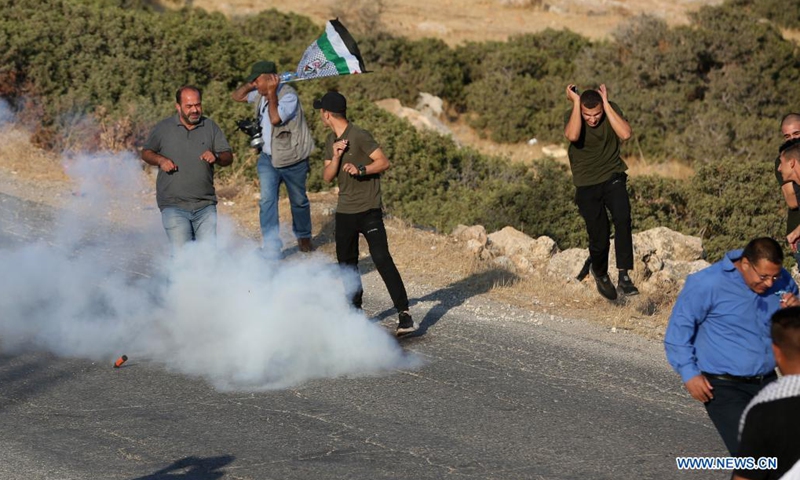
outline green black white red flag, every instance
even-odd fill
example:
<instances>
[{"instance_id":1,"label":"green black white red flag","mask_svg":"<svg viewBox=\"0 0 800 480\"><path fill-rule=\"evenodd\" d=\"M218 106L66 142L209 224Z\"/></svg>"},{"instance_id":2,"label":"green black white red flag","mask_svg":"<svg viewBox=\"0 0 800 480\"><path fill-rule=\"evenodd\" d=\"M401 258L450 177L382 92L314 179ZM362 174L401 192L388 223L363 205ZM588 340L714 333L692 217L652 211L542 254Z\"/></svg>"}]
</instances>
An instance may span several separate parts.
<instances>
[{"instance_id":1,"label":"green black white red flag","mask_svg":"<svg viewBox=\"0 0 800 480\"><path fill-rule=\"evenodd\" d=\"M295 72L286 72L281 75L281 82L297 81L334 76L365 73L365 66L356 42L347 30L338 19L327 21L325 31L312 45L307 48Z\"/></svg>"}]
</instances>

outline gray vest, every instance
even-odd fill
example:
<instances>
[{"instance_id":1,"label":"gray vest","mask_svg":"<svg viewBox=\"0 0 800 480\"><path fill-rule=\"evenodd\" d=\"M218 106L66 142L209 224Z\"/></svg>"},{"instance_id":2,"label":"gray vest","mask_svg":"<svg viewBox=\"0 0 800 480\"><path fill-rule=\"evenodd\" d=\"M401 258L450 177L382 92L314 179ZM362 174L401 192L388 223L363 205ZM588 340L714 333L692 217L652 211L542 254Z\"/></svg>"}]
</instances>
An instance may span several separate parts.
<instances>
[{"instance_id":1,"label":"gray vest","mask_svg":"<svg viewBox=\"0 0 800 480\"><path fill-rule=\"evenodd\" d=\"M307 159L310 155L314 147L314 141L305 119L303 110L298 96L298 106L296 115L287 122L272 126L271 143L271 156L273 167L278 168L290 166ZM295 92L291 86L285 84L281 87L278 97L278 102L286 93ZM256 118L259 116L262 97L260 94L255 103Z\"/></svg>"}]
</instances>

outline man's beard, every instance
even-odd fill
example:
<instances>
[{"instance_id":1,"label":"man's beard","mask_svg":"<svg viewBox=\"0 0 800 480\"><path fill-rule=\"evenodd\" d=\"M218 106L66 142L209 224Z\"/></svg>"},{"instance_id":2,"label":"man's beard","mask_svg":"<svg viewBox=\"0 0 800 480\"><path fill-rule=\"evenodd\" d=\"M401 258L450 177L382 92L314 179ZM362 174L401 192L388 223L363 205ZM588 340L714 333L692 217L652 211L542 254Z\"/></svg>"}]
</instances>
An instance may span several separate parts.
<instances>
[{"instance_id":1,"label":"man's beard","mask_svg":"<svg viewBox=\"0 0 800 480\"><path fill-rule=\"evenodd\" d=\"M195 120L193 120L188 116L190 115L181 114L182 117L185 122L186 123L190 125L196 125L200 123L202 115L198 114Z\"/></svg>"}]
</instances>

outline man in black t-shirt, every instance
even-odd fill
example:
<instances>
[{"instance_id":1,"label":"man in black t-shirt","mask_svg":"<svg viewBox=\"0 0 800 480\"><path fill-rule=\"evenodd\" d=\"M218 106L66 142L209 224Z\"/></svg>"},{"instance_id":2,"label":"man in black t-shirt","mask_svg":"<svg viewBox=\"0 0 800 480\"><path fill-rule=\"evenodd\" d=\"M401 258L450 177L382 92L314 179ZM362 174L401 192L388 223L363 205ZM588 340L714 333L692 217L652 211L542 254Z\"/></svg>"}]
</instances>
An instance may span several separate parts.
<instances>
[{"instance_id":1,"label":"man in black t-shirt","mask_svg":"<svg viewBox=\"0 0 800 480\"><path fill-rule=\"evenodd\" d=\"M800 458L800 442L797 438L800 427L800 307L789 307L777 311L772 317L771 333L773 342L772 347L778 367L783 376L762 389L744 411L740 425L740 443L738 457L752 457L757 463L761 458L777 458L777 469L736 470L733 475L733 480L747 480L778 479L795 466Z\"/></svg>"},{"instance_id":2,"label":"man in black t-shirt","mask_svg":"<svg viewBox=\"0 0 800 480\"><path fill-rule=\"evenodd\" d=\"M348 120L346 114L346 98L338 92L328 92L320 99L314 101L313 107L319 110L323 124L331 130L325 143L323 178L326 182L338 181L339 195L335 219L335 238L337 262L344 267L353 270L359 280L350 302L357 308L361 308L363 292L358 271L359 235L363 235L368 243L370 253L377 269L388 290L398 314L397 337L407 335L417 330L419 326L410 316L408 297L403 281L389 252L387 236L383 221L380 182L380 174L390 168L390 162L371 134Z\"/></svg>"}]
</instances>

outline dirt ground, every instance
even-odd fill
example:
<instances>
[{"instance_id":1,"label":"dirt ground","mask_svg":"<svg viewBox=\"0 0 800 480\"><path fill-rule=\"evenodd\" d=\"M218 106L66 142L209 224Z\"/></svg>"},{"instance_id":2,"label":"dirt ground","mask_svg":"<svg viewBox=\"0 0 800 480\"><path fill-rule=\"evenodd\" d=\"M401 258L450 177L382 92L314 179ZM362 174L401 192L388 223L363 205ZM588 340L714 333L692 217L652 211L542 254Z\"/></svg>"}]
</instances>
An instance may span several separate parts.
<instances>
[{"instance_id":1,"label":"dirt ground","mask_svg":"<svg viewBox=\"0 0 800 480\"><path fill-rule=\"evenodd\" d=\"M675 0L668 2L660 0L437 0L432 2L428 0L296 0L289 2L278 0L187 0L191 5L210 11L219 11L230 16L251 14L273 8L282 11L305 15L321 25L328 19L339 16L345 24L363 22L374 24L377 17L383 28L394 34L413 38L434 37L442 39L452 46L469 41L504 40L511 35L541 31L547 28L559 29L566 28L593 39L606 38L623 20L641 14L649 14L663 18L671 25L687 23L687 13L703 6L720 4L723 0ZM178 0L164 0L175 5L183 4Z\"/></svg>"}]
</instances>

